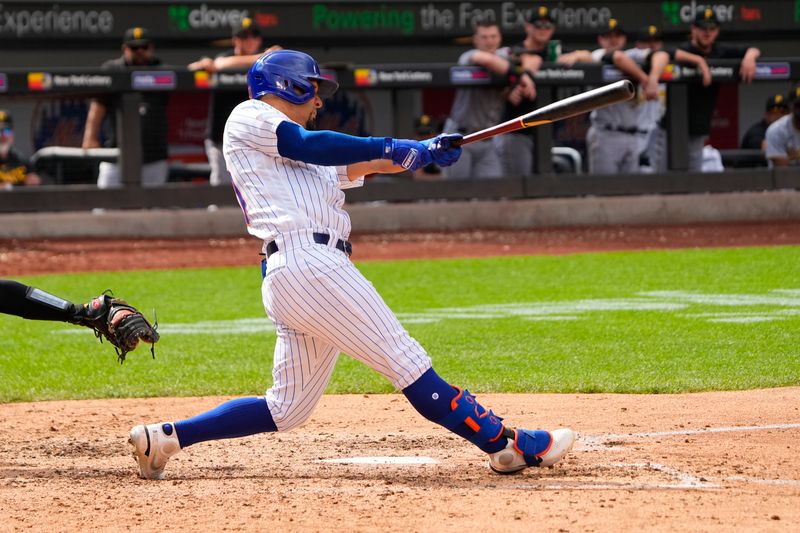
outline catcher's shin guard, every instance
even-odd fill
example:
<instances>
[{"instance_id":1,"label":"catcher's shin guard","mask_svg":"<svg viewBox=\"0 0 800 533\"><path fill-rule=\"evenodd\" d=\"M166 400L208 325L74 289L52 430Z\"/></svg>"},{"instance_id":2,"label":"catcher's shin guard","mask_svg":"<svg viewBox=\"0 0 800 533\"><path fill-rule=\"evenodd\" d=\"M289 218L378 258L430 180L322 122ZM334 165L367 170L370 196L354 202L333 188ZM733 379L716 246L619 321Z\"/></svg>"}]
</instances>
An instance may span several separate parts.
<instances>
[{"instance_id":1,"label":"catcher's shin guard","mask_svg":"<svg viewBox=\"0 0 800 533\"><path fill-rule=\"evenodd\" d=\"M472 394L467 391L454 386L458 394L450 402L451 412L437 423L463 437L474 444L482 450L491 453L497 450L498 446L504 447L505 442L502 418L496 415L490 410L480 405Z\"/></svg>"}]
</instances>

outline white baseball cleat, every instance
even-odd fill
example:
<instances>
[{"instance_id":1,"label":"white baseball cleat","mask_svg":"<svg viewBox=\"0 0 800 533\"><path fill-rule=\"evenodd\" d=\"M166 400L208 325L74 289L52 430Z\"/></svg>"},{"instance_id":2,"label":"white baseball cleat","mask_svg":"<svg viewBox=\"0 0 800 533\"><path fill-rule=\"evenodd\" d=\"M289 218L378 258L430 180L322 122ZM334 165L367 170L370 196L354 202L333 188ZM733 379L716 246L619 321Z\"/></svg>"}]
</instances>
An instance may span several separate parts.
<instances>
[{"instance_id":1,"label":"white baseball cleat","mask_svg":"<svg viewBox=\"0 0 800 533\"><path fill-rule=\"evenodd\" d=\"M133 457L137 460L139 468L139 476L144 479L164 479L164 470L167 460L181 450L174 425L170 423L153 424L136 426L130 431L129 442L133 449Z\"/></svg>"},{"instance_id":2,"label":"white baseball cleat","mask_svg":"<svg viewBox=\"0 0 800 533\"><path fill-rule=\"evenodd\" d=\"M502 474L511 474L522 470L528 467L546 467L551 466L563 458L571 449L576 439L576 433L567 427L552 431L519 429L513 430L513 439L509 435L507 447L489 455L488 465L494 472Z\"/></svg>"}]
</instances>

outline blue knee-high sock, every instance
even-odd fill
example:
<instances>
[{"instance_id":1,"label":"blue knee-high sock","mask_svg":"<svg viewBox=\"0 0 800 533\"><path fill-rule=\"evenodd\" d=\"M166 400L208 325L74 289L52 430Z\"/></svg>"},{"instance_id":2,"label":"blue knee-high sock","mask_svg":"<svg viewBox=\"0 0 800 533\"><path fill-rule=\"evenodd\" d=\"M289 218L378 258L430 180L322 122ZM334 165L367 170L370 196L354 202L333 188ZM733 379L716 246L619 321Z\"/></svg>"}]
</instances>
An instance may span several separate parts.
<instances>
[{"instance_id":1,"label":"blue knee-high sock","mask_svg":"<svg viewBox=\"0 0 800 533\"><path fill-rule=\"evenodd\" d=\"M242 437L259 433L278 431L264 397L246 397L228 401L211 410L188 419L176 422L175 426L181 448L200 442L211 440Z\"/></svg>"},{"instance_id":2,"label":"blue knee-high sock","mask_svg":"<svg viewBox=\"0 0 800 533\"><path fill-rule=\"evenodd\" d=\"M402 391L414 408L423 416L434 423L438 423L451 413L451 402L458 393L456 389L441 378L431 367L418 379ZM482 450L488 453L493 453L505 448L508 440L502 436L500 438L481 447ZM465 424L461 424L451 431L468 440L475 432Z\"/></svg>"}]
</instances>

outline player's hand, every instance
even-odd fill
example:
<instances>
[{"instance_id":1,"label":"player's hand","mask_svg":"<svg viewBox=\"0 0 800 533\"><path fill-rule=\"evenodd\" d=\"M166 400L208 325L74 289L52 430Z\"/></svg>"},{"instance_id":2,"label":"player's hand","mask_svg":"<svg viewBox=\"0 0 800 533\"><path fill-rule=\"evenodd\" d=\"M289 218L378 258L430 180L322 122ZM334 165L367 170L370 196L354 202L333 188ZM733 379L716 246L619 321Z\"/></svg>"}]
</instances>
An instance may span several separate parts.
<instances>
[{"instance_id":1,"label":"player's hand","mask_svg":"<svg viewBox=\"0 0 800 533\"><path fill-rule=\"evenodd\" d=\"M537 94L536 86L534 81L526 72L520 77L520 81L519 85L522 89L522 96L528 100L532 101L536 98Z\"/></svg>"},{"instance_id":2,"label":"player's hand","mask_svg":"<svg viewBox=\"0 0 800 533\"><path fill-rule=\"evenodd\" d=\"M386 138L384 146L383 159L391 159L393 163L402 167L408 170L414 171L426 166L433 161L432 155L428 148L428 146L419 141L408 139L402 139Z\"/></svg>"},{"instance_id":3,"label":"player's hand","mask_svg":"<svg viewBox=\"0 0 800 533\"><path fill-rule=\"evenodd\" d=\"M756 71L756 61L754 60L745 59L741 62L740 71L740 76L743 82L750 83L754 79Z\"/></svg>"},{"instance_id":4,"label":"player's hand","mask_svg":"<svg viewBox=\"0 0 800 533\"><path fill-rule=\"evenodd\" d=\"M209 57L204 57L199 60L191 63L186 68L191 71L204 70L210 72L216 71L215 65L213 59Z\"/></svg>"},{"instance_id":5,"label":"player's hand","mask_svg":"<svg viewBox=\"0 0 800 533\"><path fill-rule=\"evenodd\" d=\"M702 76L702 86L706 87L710 86L712 82L712 76L708 64L704 61L701 62L700 66L699 64Z\"/></svg>"},{"instance_id":6,"label":"player's hand","mask_svg":"<svg viewBox=\"0 0 800 533\"><path fill-rule=\"evenodd\" d=\"M656 78L649 78L644 86L644 94L647 101L653 101L658 99L659 91L659 80Z\"/></svg>"},{"instance_id":7,"label":"player's hand","mask_svg":"<svg viewBox=\"0 0 800 533\"><path fill-rule=\"evenodd\" d=\"M511 89L508 94L507 99L513 106L518 106L522 102L523 96L523 91L522 86L518 85Z\"/></svg>"},{"instance_id":8,"label":"player's hand","mask_svg":"<svg viewBox=\"0 0 800 533\"><path fill-rule=\"evenodd\" d=\"M460 134L441 134L433 138L423 141L422 144L426 145L430 153L434 163L441 167L446 167L455 163L459 158L462 152L462 147L454 145L455 141L459 140L464 137Z\"/></svg>"},{"instance_id":9,"label":"player's hand","mask_svg":"<svg viewBox=\"0 0 800 533\"><path fill-rule=\"evenodd\" d=\"M90 138L91 139L84 138L81 148L84 149L100 148L102 146L101 145L98 139Z\"/></svg>"}]
</instances>

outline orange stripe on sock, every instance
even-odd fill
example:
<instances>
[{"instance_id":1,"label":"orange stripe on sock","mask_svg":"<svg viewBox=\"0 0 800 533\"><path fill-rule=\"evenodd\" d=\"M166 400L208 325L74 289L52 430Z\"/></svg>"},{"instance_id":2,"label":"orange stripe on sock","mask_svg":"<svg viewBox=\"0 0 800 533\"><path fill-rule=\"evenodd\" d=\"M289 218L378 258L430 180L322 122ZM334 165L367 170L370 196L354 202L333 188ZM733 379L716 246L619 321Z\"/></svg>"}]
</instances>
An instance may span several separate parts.
<instances>
[{"instance_id":1,"label":"orange stripe on sock","mask_svg":"<svg viewBox=\"0 0 800 533\"><path fill-rule=\"evenodd\" d=\"M469 427L474 431L477 432L480 430L480 426L471 418L466 416L465 420L465 424Z\"/></svg>"}]
</instances>

